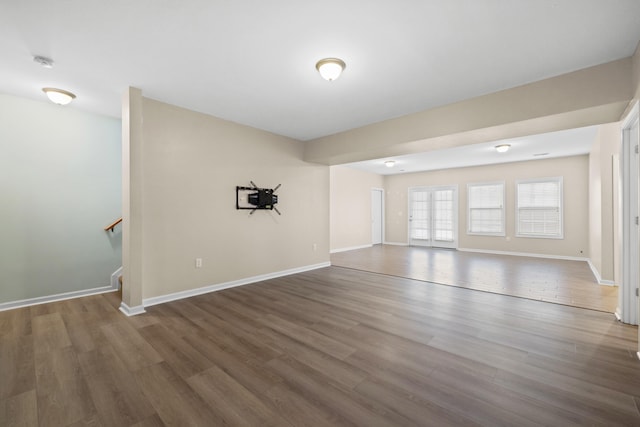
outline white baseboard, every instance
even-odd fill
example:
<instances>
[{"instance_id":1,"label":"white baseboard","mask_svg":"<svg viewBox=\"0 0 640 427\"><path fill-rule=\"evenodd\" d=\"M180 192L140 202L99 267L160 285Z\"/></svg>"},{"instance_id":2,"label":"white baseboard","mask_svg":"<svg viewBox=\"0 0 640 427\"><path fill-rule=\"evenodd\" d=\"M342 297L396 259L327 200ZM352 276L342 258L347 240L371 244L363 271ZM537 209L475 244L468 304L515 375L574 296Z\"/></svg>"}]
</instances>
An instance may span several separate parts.
<instances>
[{"instance_id":1,"label":"white baseboard","mask_svg":"<svg viewBox=\"0 0 640 427\"><path fill-rule=\"evenodd\" d=\"M408 243L398 242L394 242L384 241L384 245L402 246L409 246Z\"/></svg>"},{"instance_id":2,"label":"white baseboard","mask_svg":"<svg viewBox=\"0 0 640 427\"><path fill-rule=\"evenodd\" d=\"M21 300L2 303L0 303L0 311L4 311L24 307L42 304L59 301L100 294L104 293L113 292L114 290L110 285L101 287L58 294Z\"/></svg>"},{"instance_id":3,"label":"white baseboard","mask_svg":"<svg viewBox=\"0 0 640 427\"><path fill-rule=\"evenodd\" d=\"M615 318L616 316L617 321L622 322L622 318L621 316L620 309L621 308L617 307L615 313L614 311Z\"/></svg>"},{"instance_id":4,"label":"white baseboard","mask_svg":"<svg viewBox=\"0 0 640 427\"><path fill-rule=\"evenodd\" d=\"M120 287L119 277L122 276L123 272L123 268L121 265L111 276L111 286L114 290L118 290Z\"/></svg>"},{"instance_id":5,"label":"white baseboard","mask_svg":"<svg viewBox=\"0 0 640 427\"><path fill-rule=\"evenodd\" d=\"M532 253L513 252L507 251L499 251L480 249L458 248L459 251L466 252L485 253L489 254L506 255L526 257L542 258L549 259L567 260L576 261L582 261L587 262L589 258L583 257L577 257L556 255L552 255Z\"/></svg>"},{"instance_id":6,"label":"white baseboard","mask_svg":"<svg viewBox=\"0 0 640 427\"><path fill-rule=\"evenodd\" d=\"M587 262L592 272L598 283L598 284L608 286L618 286L612 281L602 279L598 271L589 258L583 257L577 257L554 255L515 252L487 250L480 249L458 248L459 251L468 252L481 253L516 256L563 260L578 261L582 261Z\"/></svg>"},{"instance_id":7,"label":"white baseboard","mask_svg":"<svg viewBox=\"0 0 640 427\"><path fill-rule=\"evenodd\" d=\"M221 290L254 283L290 275L327 267L331 266L330 262L323 263L296 268L247 278L219 284L163 295L155 297L147 298L143 300L143 306L146 307L200 295Z\"/></svg>"},{"instance_id":8,"label":"white baseboard","mask_svg":"<svg viewBox=\"0 0 640 427\"><path fill-rule=\"evenodd\" d=\"M369 245L366 245L350 247L335 249L331 250L330 253L330 254L343 252L361 249L370 248L374 245L371 244L367 244Z\"/></svg>"},{"instance_id":9,"label":"white baseboard","mask_svg":"<svg viewBox=\"0 0 640 427\"><path fill-rule=\"evenodd\" d=\"M145 313L146 312L143 305L136 306L132 307L129 307L126 303L122 302L121 303L119 309L120 311L129 317Z\"/></svg>"},{"instance_id":10,"label":"white baseboard","mask_svg":"<svg viewBox=\"0 0 640 427\"><path fill-rule=\"evenodd\" d=\"M589 258L587 261L590 268L595 277L600 285L609 286L617 286L614 281L607 280L603 280L601 277L599 272L595 266Z\"/></svg>"}]
</instances>

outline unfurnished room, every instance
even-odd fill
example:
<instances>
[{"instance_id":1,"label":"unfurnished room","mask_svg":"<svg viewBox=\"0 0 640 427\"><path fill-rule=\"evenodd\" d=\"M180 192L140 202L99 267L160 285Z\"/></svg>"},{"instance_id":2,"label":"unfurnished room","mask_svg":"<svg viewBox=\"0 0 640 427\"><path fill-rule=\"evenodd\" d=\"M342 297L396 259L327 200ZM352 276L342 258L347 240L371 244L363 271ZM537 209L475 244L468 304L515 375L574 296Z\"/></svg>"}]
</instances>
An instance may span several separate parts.
<instances>
[{"instance_id":1,"label":"unfurnished room","mask_svg":"<svg viewBox=\"0 0 640 427\"><path fill-rule=\"evenodd\" d=\"M304 2L290 0L231 2L212 0L109 2L0 1L0 414L0 426L640 426L640 347L638 338L640 263L639 198L640 1L552 0L545 1L467 0Z\"/></svg>"}]
</instances>

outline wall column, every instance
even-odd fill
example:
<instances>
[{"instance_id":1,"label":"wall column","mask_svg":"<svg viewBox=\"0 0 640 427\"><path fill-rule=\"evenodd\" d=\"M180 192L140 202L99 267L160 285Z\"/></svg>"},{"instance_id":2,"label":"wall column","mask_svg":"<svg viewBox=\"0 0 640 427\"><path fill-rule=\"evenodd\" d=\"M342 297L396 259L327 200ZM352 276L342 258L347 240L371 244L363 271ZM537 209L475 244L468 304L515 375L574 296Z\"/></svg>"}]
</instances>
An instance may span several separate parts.
<instances>
[{"instance_id":1,"label":"wall column","mask_svg":"<svg viewBox=\"0 0 640 427\"><path fill-rule=\"evenodd\" d=\"M119 309L128 316L145 312L142 302L143 270L143 235L142 221L143 215L142 209L143 185L143 140L142 117L142 93L140 89L130 87L123 96L122 109L122 198L123 233L122 244L123 282L122 302Z\"/></svg>"}]
</instances>

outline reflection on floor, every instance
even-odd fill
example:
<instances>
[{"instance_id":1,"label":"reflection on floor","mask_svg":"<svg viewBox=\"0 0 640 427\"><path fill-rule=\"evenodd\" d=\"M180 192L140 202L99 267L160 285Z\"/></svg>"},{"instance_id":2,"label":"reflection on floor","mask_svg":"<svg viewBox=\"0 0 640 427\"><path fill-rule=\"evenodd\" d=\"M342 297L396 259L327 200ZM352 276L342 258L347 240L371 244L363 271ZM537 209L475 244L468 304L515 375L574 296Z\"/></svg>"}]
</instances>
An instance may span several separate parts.
<instances>
[{"instance_id":1,"label":"reflection on floor","mask_svg":"<svg viewBox=\"0 0 640 427\"><path fill-rule=\"evenodd\" d=\"M479 290L584 308L614 313L617 305L618 288L613 286L604 286L598 284L586 262L464 252L455 250L402 246L376 245L369 248L331 254L331 265Z\"/></svg>"}]
</instances>

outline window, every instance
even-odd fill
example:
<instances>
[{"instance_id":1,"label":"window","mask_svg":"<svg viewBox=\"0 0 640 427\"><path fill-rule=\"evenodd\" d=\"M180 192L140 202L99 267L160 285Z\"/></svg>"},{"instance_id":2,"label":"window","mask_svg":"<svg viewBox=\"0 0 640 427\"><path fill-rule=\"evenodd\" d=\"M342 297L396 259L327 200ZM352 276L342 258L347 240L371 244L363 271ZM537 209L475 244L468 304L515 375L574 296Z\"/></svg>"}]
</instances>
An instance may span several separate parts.
<instances>
[{"instance_id":1,"label":"window","mask_svg":"<svg viewBox=\"0 0 640 427\"><path fill-rule=\"evenodd\" d=\"M468 184L468 234L473 234L503 236L505 235L504 195L504 182L487 183Z\"/></svg>"},{"instance_id":2,"label":"window","mask_svg":"<svg viewBox=\"0 0 640 427\"><path fill-rule=\"evenodd\" d=\"M517 181L516 212L517 236L522 237L553 238L563 239L562 200L562 177L546 178L535 180Z\"/></svg>"}]
</instances>

